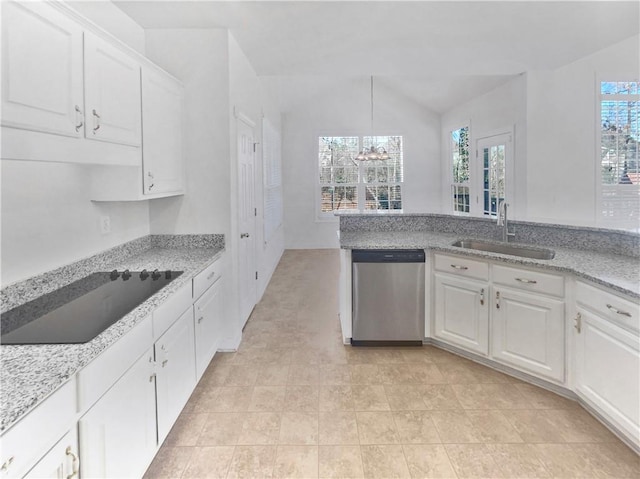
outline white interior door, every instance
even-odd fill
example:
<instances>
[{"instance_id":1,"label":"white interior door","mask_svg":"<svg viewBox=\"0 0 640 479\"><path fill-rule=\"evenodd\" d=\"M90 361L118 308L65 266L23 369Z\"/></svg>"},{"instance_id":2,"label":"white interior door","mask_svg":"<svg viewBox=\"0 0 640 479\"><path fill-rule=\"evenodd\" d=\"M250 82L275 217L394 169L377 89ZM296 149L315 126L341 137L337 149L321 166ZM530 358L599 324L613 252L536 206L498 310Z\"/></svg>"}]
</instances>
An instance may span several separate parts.
<instances>
[{"instance_id":1,"label":"white interior door","mask_svg":"<svg viewBox=\"0 0 640 479\"><path fill-rule=\"evenodd\" d=\"M238 248L239 262L239 294L241 323L243 328L256 303L257 297L257 274L255 252L255 228L256 212L255 189L255 167L254 136L253 127L238 118L237 123L238 178L239 184L239 219L238 223L239 231L239 244Z\"/></svg>"}]
</instances>

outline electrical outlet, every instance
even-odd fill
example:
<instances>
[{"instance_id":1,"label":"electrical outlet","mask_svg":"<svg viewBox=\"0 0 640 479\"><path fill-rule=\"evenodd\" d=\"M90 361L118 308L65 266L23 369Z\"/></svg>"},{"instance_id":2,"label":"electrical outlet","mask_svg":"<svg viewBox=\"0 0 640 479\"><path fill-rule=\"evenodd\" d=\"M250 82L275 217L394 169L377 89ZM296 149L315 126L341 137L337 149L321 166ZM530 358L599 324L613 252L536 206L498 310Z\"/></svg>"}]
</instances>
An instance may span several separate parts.
<instances>
[{"instance_id":1,"label":"electrical outlet","mask_svg":"<svg viewBox=\"0 0 640 479\"><path fill-rule=\"evenodd\" d=\"M100 222L99 222L101 234L105 235L110 233L111 231L110 217L105 215L100 217Z\"/></svg>"}]
</instances>

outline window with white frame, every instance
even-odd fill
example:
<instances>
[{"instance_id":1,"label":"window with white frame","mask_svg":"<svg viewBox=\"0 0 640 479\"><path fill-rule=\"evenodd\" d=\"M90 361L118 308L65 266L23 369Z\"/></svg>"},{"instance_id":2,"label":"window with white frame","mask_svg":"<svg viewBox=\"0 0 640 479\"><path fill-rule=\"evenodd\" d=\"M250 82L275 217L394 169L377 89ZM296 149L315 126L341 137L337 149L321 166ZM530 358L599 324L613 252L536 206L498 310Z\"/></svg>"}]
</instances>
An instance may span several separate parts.
<instances>
[{"instance_id":1,"label":"window with white frame","mask_svg":"<svg viewBox=\"0 0 640 479\"><path fill-rule=\"evenodd\" d=\"M598 159L599 163L601 190L600 212L602 221L614 225L640 227L640 158L639 154L640 130L640 81L600 81L599 105L600 113L599 140L600 154Z\"/></svg>"},{"instance_id":2,"label":"window with white frame","mask_svg":"<svg viewBox=\"0 0 640 479\"><path fill-rule=\"evenodd\" d=\"M452 194L452 208L455 213L470 213L470 191L469 136L469 127L466 126L450 132L450 153L452 173L451 196Z\"/></svg>"},{"instance_id":3,"label":"window with white frame","mask_svg":"<svg viewBox=\"0 0 640 479\"><path fill-rule=\"evenodd\" d=\"M329 216L332 212L342 210L402 210L403 146L402 136L360 136L338 137L320 136L318 143L319 193L320 202L319 209L321 216ZM390 159L359 161L355 159L359 151L372 146L386 150Z\"/></svg>"}]
</instances>

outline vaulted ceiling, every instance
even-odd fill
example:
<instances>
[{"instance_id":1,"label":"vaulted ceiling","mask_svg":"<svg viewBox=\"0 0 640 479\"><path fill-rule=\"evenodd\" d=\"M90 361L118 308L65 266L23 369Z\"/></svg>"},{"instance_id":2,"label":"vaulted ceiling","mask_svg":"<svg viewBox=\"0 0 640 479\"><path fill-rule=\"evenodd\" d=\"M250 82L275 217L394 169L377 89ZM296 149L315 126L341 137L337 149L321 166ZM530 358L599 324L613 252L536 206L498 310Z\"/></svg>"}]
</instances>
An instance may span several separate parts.
<instances>
[{"instance_id":1,"label":"vaulted ceiling","mask_svg":"<svg viewBox=\"0 0 640 479\"><path fill-rule=\"evenodd\" d=\"M320 84L360 75L384 77L385 84L435 111L445 111L461 101L460 91L472 96L489 90L513 76L528 70L553 69L637 34L640 28L640 2L634 1L349 1L218 1L114 0L115 4L144 28L229 28L259 75L291 79L298 76L317 77Z\"/></svg>"}]
</instances>

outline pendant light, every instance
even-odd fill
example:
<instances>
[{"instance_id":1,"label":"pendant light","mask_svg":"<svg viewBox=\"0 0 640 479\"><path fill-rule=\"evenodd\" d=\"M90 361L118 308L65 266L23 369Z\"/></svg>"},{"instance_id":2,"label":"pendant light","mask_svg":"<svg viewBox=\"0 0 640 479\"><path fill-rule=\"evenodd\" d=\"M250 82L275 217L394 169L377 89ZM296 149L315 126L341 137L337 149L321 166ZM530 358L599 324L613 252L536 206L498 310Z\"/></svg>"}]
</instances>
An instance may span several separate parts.
<instances>
[{"instance_id":1,"label":"pendant light","mask_svg":"<svg viewBox=\"0 0 640 479\"><path fill-rule=\"evenodd\" d=\"M370 148L363 148L354 159L361 161L388 160L391 157L383 147L378 148L372 144ZM374 107L374 80L372 75L370 78L370 94L371 116L371 137L373 141Z\"/></svg>"}]
</instances>

